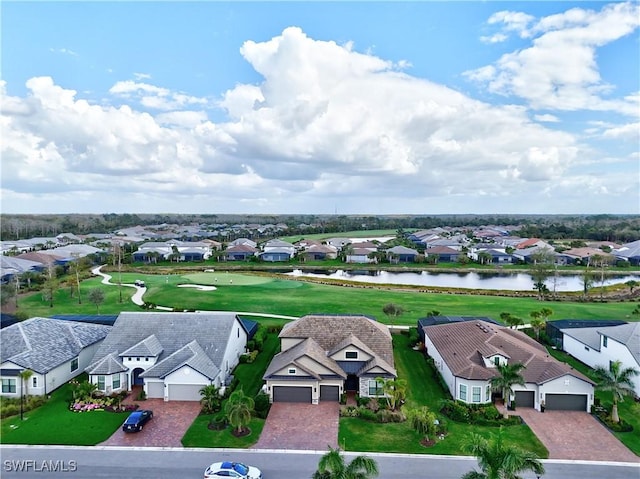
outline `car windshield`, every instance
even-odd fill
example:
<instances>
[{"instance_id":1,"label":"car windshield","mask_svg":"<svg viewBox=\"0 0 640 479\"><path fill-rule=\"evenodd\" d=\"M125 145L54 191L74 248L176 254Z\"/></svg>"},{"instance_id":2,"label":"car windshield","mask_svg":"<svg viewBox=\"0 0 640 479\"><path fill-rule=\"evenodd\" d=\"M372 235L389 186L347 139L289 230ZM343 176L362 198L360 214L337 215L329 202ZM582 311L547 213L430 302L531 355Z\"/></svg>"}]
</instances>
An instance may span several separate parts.
<instances>
[{"instance_id":1,"label":"car windshield","mask_svg":"<svg viewBox=\"0 0 640 479\"><path fill-rule=\"evenodd\" d=\"M248 473L248 467L245 465L241 463L235 463L234 466L234 470L242 475L247 475Z\"/></svg>"},{"instance_id":2,"label":"car windshield","mask_svg":"<svg viewBox=\"0 0 640 479\"><path fill-rule=\"evenodd\" d=\"M133 413L127 418L126 423L129 424L137 423L141 416L141 413Z\"/></svg>"}]
</instances>

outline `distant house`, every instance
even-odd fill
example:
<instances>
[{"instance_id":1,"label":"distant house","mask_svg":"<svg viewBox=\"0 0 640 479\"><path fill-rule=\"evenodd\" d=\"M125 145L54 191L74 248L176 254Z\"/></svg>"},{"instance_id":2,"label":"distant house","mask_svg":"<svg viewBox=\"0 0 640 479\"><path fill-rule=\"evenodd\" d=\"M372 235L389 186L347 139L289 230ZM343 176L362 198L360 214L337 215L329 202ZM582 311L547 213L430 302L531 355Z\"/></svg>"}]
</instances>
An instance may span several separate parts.
<instances>
[{"instance_id":1,"label":"distant house","mask_svg":"<svg viewBox=\"0 0 640 479\"><path fill-rule=\"evenodd\" d=\"M513 385L514 399L518 407L530 407L540 410L542 404L549 410L570 410L589 411L593 403L594 383L587 377L549 355L545 348L522 332L483 321L478 320L438 324L423 327L426 353L433 359L435 367L441 375L453 398L471 404L484 404L492 401L491 379L499 374L497 365L521 363L526 366L522 373L525 385Z\"/></svg>"},{"instance_id":2,"label":"distant house","mask_svg":"<svg viewBox=\"0 0 640 479\"><path fill-rule=\"evenodd\" d=\"M391 263L404 263L415 262L417 257L419 253L415 250L404 246L396 246L385 251L387 256L387 257Z\"/></svg>"},{"instance_id":3,"label":"distant house","mask_svg":"<svg viewBox=\"0 0 640 479\"><path fill-rule=\"evenodd\" d=\"M376 258L370 258L369 255L373 252L369 249L353 247L345 256L345 263L374 263L377 261Z\"/></svg>"},{"instance_id":4,"label":"distant house","mask_svg":"<svg viewBox=\"0 0 640 479\"><path fill-rule=\"evenodd\" d=\"M227 261L245 261L258 254L259 250L257 248L253 247L248 244L238 244L240 245L231 246L224 250L224 256L223 258Z\"/></svg>"},{"instance_id":5,"label":"distant house","mask_svg":"<svg viewBox=\"0 0 640 479\"><path fill-rule=\"evenodd\" d=\"M312 244L299 253L300 256L306 260L310 261L314 261L330 259L336 259L337 255L336 249L332 247L327 245L317 244Z\"/></svg>"},{"instance_id":6,"label":"distant house","mask_svg":"<svg viewBox=\"0 0 640 479\"><path fill-rule=\"evenodd\" d=\"M517 249L537 248L544 248L553 249L553 247L548 243L538 238L529 238L521 241L516 244L515 247Z\"/></svg>"},{"instance_id":7,"label":"distant house","mask_svg":"<svg viewBox=\"0 0 640 479\"><path fill-rule=\"evenodd\" d=\"M592 368L599 366L609 367L610 363L617 360L622 362L624 368L633 368L640 373L640 322L608 326L590 326L574 328L566 328L561 330L563 335L562 346L564 351ZM640 398L640 375L633 377L635 395Z\"/></svg>"},{"instance_id":8,"label":"distant house","mask_svg":"<svg viewBox=\"0 0 640 479\"><path fill-rule=\"evenodd\" d=\"M596 256L605 260L607 264L615 263L615 257L608 253L603 252L601 249L588 247L583 247L581 248L572 248L561 253L564 256L569 258L569 262L573 264L574 263L593 266L593 257Z\"/></svg>"},{"instance_id":9,"label":"distant house","mask_svg":"<svg viewBox=\"0 0 640 479\"><path fill-rule=\"evenodd\" d=\"M428 316L418 319L417 324L418 333L421 341L424 343L425 340L424 329L427 326L446 324L469 321L482 321L493 324L500 325L499 323L487 317L465 316L453 316L431 315L433 316Z\"/></svg>"},{"instance_id":10,"label":"distant house","mask_svg":"<svg viewBox=\"0 0 640 479\"><path fill-rule=\"evenodd\" d=\"M462 253L458 250L454 249L447 246L436 246L431 248L427 248L424 253L427 258L432 258L436 262L457 262L460 254Z\"/></svg>"},{"instance_id":11,"label":"distant house","mask_svg":"<svg viewBox=\"0 0 640 479\"><path fill-rule=\"evenodd\" d=\"M274 262L289 261L295 255L296 249L293 244L275 239L267 242L263 245L262 250L258 255L263 261Z\"/></svg>"},{"instance_id":12,"label":"distant house","mask_svg":"<svg viewBox=\"0 0 640 479\"><path fill-rule=\"evenodd\" d=\"M5 283L9 282L15 279L15 276L28 272L42 272L46 267L43 263L15 257L0 255L0 282Z\"/></svg>"},{"instance_id":13,"label":"distant house","mask_svg":"<svg viewBox=\"0 0 640 479\"><path fill-rule=\"evenodd\" d=\"M334 238L332 238L325 240L325 243L339 250L352 243L352 240L348 238L338 237Z\"/></svg>"},{"instance_id":14,"label":"distant house","mask_svg":"<svg viewBox=\"0 0 640 479\"><path fill-rule=\"evenodd\" d=\"M212 253L211 244L207 242L187 242L173 239L162 242L147 242L141 245L136 252L132 254L134 262L143 262L148 263L153 262L170 260L183 261L203 261L209 258Z\"/></svg>"},{"instance_id":15,"label":"distant house","mask_svg":"<svg viewBox=\"0 0 640 479\"><path fill-rule=\"evenodd\" d=\"M253 248L257 248L257 243L254 241L247 238L238 238L238 239L231 241L228 245L228 247L238 246L241 245L250 246Z\"/></svg>"},{"instance_id":16,"label":"distant house","mask_svg":"<svg viewBox=\"0 0 640 479\"><path fill-rule=\"evenodd\" d=\"M245 351L248 333L242 320L234 313L220 312L185 313L123 312L118 317L110 333L95 354L91 362L86 368L90 381L105 393L122 390L130 390L133 385L142 385L148 398L161 398L167 401L180 400L197 401L201 399L199 390L210 383L220 387L225 385L232 371Z\"/></svg>"},{"instance_id":17,"label":"distant house","mask_svg":"<svg viewBox=\"0 0 640 479\"><path fill-rule=\"evenodd\" d=\"M111 329L110 326L65 321L36 317L12 325L2 329L0 336L1 340L1 357L0 374L2 386L2 396L19 397L21 392L20 372L28 369L34 373L29 380L28 393L34 395L48 394L83 372L98 348Z\"/></svg>"},{"instance_id":18,"label":"distant house","mask_svg":"<svg viewBox=\"0 0 640 479\"><path fill-rule=\"evenodd\" d=\"M637 266L640 265L640 240L624 244L618 248L613 249L612 253L617 259L623 261L627 261L631 265Z\"/></svg>"},{"instance_id":19,"label":"distant house","mask_svg":"<svg viewBox=\"0 0 640 479\"><path fill-rule=\"evenodd\" d=\"M263 377L266 382L266 388L272 402L300 402L316 404L320 401L338 401L342 393L352 391L363 397L385 396L378 378L394 378L398 375L395 370L391 336L388 327L368 317L357 315L308 315L285 325L280 334L281 352L273 358Z\"/></svg>"}]
</instances>

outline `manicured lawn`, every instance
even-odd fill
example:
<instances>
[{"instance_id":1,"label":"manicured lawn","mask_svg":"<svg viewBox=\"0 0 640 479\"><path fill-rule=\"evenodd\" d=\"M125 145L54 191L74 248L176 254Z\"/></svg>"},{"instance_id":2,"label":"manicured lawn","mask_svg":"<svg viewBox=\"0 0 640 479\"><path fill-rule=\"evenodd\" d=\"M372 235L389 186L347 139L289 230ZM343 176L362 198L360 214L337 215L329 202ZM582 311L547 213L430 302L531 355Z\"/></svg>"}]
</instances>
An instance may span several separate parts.
<instances>
[{"instance_id":1,"label":"manicured lawn","mask_svg":"<svg viewBox=\"0 0 640 479\"><path fill-rule=\"evenodd\" d=\"M388 424L380 424L362 420L358 418L340 418L339 444L348 450L370 452L389 452L431 454L458 455L463 454L462 447L472 431L486 437L497 433L498 428L457 423L447 419L448 433L444 440L438 440L434 446L427 448L420 445L421 436L412 429L408 422ZM421 353L410 348L408 337L404 335L393 335L394 357L399 377L407 379L409 384L406 405L410 407L426 405L433 411L437 412L441 400L448 397L448 393L443 390L434 378L434 373ZM503 427L503 432L505 439L535 453L542 458L548 457L548 451L526 425Z\"/></svg>"},{"instance_id":2,"label":"manicured lawn","mask_svg":"<svg viewBox=\"0 0 640 479\"><path fill-rule=\"evenodd\" d=\"M640 403L636 403L632 398L627 396L624 401L618 403L619 416L634 427L632 432L613 432L613 434L635 454L640 456ZM564 352L552 349L548 349L555 358L567 363L575 369L593 379L593 370L589 367ZM603 405L608 405L612 404L612 396L610 392L600 391L596 389L595 397L600 400Z\"/></svg>"},{"instance_id":3,"label":"manicured lawn","mask_svg":"<svg viewBox=\"0 0 640 479\"><path fill-rule=\"evenodd\" d=\"M279 349L280 343L279 339L276 333L269 333L263 345L263 349L258 355L253 363L249 363L239 364L235 369L233 373L240 383L246 395L254 397L259 392L263 383L262 378L271 360Z\"/></svg>"},{"instance_id":4,"label":"manicured lawn","mask_svg":"<svg viewBox=\"0 0 640 479\"><path fill-rule=\"evenodd\" d=\"M228 448L248 448L255 444L259 438L266 420L253 417L248 427L252 430L249 435L241 437L235 437L231 432L229 427L220 431L216 431L208 429L208 424L213 416L211 415L199 415L192 425L187 431L182 440L182 444L186 447L205 447Z\"/></svg>"},{"instance_id":5,"label":"manicured lawn","mask_svg":"<svg viewBox=\"0 0 640 479\"><path fill-rule=\"evenodd\" d=\"M68 403L71 398L70 386L66 384L52 393L51 398L46 404L25 414L25 420L21 421L19 415L1 420L1 433L0 442L5 444L95 445L109 438L122 424L129 413L117 413L98 411L75 413L68 410Z\"/></svg>"},{"instance_id":6,"label":"manicured lawn","mask_svg":"<svg viewBox=\"0 0 640 479\"><path fill-rule=\"evenodd\" d=\"M145 280L148 288L144 301L182 310L206 310L247 311L296 316L314 313L345 314L349 313L370 315L383 322L390 322L381 311L385 304L394 303L402 307L405 313L394 321L398 324L415 325L417 319L434 310L444 315L462 315L487 316L497 320L503 311L527 319L530 312L545 307L553 309L552 319L568 318L601 319L615 318L633 320L632 312L635 303L596 303L539 301L533 298L490 296L420 292L418 288L410 291L319 284L253 274L221 272L209 273L199 272L186 274L152 274L122 273L122 283L131 283L137 279ZM54 306L50 307L39 292L19 299L20 310L32 317L60 314L115 314L121 311L140 311L139 307L130 301L134 288L121 287L123 302L119 303L120 287L100 284L100 278L91 278L81 283L82 304L70 296L69 288L59 289L54 297ZM105 300L98 308L88 301L88 291L100 287L105 293ZM216 291L202 291L191 288L179 288L180 284L206 283L217 285ZM119 274L114 273L113 282Z\"/></svg>"}]
</instances>

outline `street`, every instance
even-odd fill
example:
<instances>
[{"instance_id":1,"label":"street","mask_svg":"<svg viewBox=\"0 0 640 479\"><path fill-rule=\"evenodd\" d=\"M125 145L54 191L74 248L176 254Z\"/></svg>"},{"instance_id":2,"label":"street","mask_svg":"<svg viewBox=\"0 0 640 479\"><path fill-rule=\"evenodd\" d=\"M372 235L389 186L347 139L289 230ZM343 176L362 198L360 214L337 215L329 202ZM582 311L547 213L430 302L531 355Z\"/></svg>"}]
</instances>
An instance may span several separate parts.
<instances>
[{"instance_id":1,"label":"street","mask_svg":"<svg viewBox=\"0 0 640 479\"><path fill-rule=\"evenodd\" d=\"M201 478L204 470L210 463L222 460L234 460L257 466L262 470L264 479L309 479L314 471L322 452L296 451L270 451L215 449L181 449L82 447L48 446L1 446L2 470L0 475L4 478L68 477L73 478L137 478L174 479ZM475 458L461 457L429 456L390 454L369 454L378 461L381 479L431 478L446 479L458 479L476 466ZM549 460L544 462L546 470L545 479L627 479L640 478L640 463L626 464ZM346 461L350 461L354 454L345 452ZM534 475L524 475L528 479L535 479Z\"/></svg>"}]
</instances>

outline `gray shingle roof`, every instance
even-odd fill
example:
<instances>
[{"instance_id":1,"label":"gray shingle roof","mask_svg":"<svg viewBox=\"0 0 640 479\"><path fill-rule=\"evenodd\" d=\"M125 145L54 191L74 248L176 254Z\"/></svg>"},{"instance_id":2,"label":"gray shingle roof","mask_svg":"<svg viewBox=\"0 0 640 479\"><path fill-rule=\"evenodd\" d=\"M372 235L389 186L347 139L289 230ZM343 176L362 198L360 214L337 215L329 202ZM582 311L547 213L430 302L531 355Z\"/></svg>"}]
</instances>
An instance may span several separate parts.
<instances>
[{"instance_id":1,"label":"gray shingle roof","mask_svg":"<svg viewBox=\"0 0 640 479\"><path fill-rule=\"evenodd\" d=\"M104 339L111 330L111 326L66 321L46 318L36 317L10 326L1 330L1 362L10 361L21 367L30 369L38 373L45 373L58 366L78 356L83 349Z\"/></svg>"},{"instance_id":2,"label":"gray shingle roof","mask_svg":"<svg viewBox=\"0 0 640 479\"><path fill-rule=\"evenodd\" d=\"M243 328L242 323L234 313L222 312L182 313L156 312L124 312L119 315L110 333L100 346L87 370L93 368L96 363L109 354L119 355L128 350L147 350L154 353L161 349L157 357L157 363L145 372L145 377L164 377L180 365L187 364L208 377L217 373L216 368L220 369L226 347L236 321Z\"/></svg>"},{"instance_id":3,"label":"gray shingle roof","mask_svg":"<svg viewBox=\"0 0 640 479\"><path fill-rule=\"evenodd\" d=\"M154 357L159 355L163 350L162 346L157 338L154 333L150 335L128 349L118 354L122 357L127 356Z\"/></svg>"},{"instance_id":4,"label":"gray shingle roof","mask_svg":"<svg viewBox=\"0 0 640 479\"><path fill-rule=\"evenodd\" d=\"M600 350L600 336L604 335L613 339L627 346L630 352L640 365L640 322L635 322L615 326L562 329L562 333L572 337L596 350Z\"/></svg>"},{"instance_id":5,"label":"gray shingle roof","mask_svg":"<svg viewBox=\"0 0 640 479\"><path fill-rule=\"evenodd\" d=\"M117 357L115 354L109 354L97 362L96 362L91 365L89 370L87 367L87 373L97 375L110 375L119 372L124 372L128 370Z\"/></svg>"},{"instance_id":6,"label":"gray shingle roof","mask_svg":"<svg viewBox=\"0 0 640 479\"><path fill-rule=\"evenodd\" d=\"M510 363L521 363L526 366L522 374L526 382L538 384L569 374L592 384L591 380L567 365L556 360L548 354L545 348L522 332L482 321L470 321L428 326L424 327L425 333L430 339L454 375L468 379L486 380L498 374L495 368L485 366L483 358L496 354L507 357Z\"/></svg>"}]
</instances>

